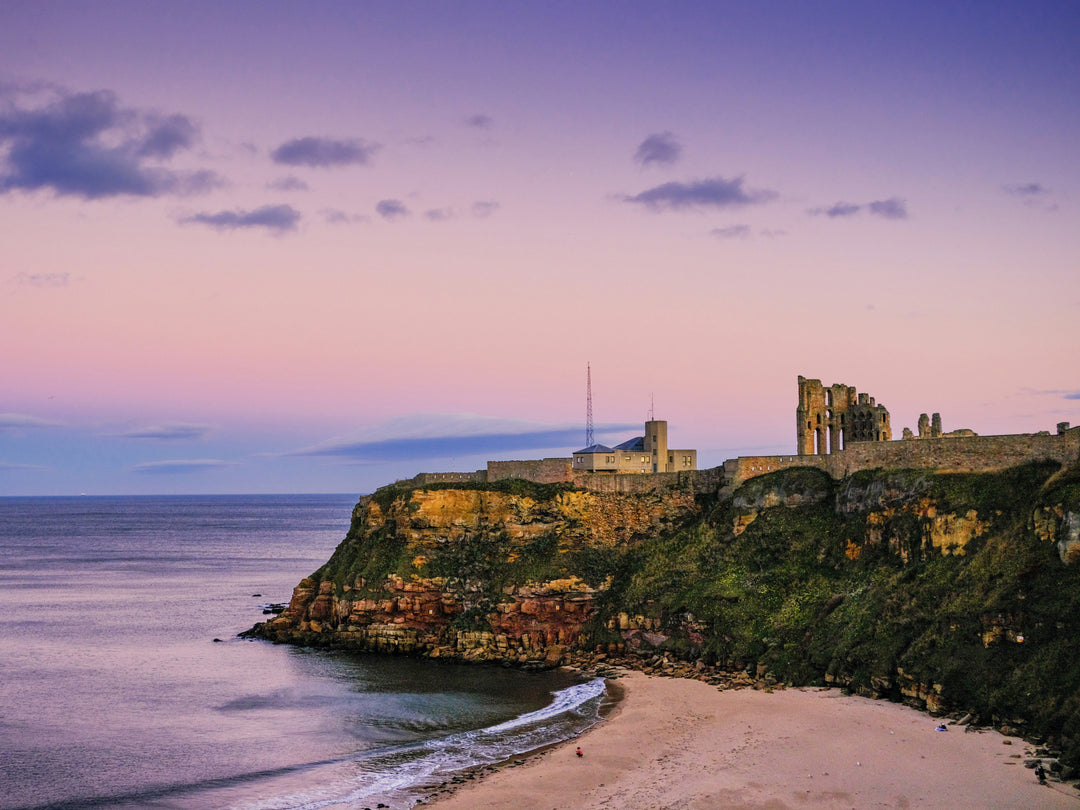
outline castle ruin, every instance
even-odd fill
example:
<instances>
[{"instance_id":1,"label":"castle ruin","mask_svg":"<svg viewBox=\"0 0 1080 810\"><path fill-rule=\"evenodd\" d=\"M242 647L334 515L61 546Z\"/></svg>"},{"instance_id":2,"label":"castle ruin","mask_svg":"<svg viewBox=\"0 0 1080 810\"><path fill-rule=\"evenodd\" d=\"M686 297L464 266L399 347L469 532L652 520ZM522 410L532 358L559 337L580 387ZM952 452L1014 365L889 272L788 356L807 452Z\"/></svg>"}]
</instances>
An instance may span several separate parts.
<instances>
[{"instance_id":1,"label":"castle ruin","mask_svg":"<svg viewBox=\"0 0 1080 810\"><path fill-rule=\"evenodd\" d=\"M798 455L824 455L846 449L849 444L857 442L890 441L892 436L888 410L867 393L859 394L854 387L841 384L825 386L818 379L807 379L800 375L798 379L798 404L796 412L797 448Z\"/></svg>"}]
</instances>

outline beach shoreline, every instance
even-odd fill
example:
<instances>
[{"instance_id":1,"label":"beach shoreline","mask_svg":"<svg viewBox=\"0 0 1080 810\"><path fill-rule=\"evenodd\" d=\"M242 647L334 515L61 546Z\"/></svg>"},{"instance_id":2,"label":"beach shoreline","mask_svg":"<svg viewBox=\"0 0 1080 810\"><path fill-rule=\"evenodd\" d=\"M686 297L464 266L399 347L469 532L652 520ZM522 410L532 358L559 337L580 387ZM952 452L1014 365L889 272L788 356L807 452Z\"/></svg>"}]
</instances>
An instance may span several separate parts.
<instances>
[{"instance_id":1,"label":"beach shoreline","mask_svg":"<svg viewBox=\"0 0 1080 810\"><path fill-rule=\"evenodd\" d=\"M569 741L473 773L429 792L423 804L443 810L562 810L683 808L693 810L733 807L766 809L896 807L951 808L1080 808L1080 794L1072 784L1052 781L1041 786L1026 763L1034 757L1034 746L988 729L970 730L900 704L843 694L839 690L813 687L774 690L720 689L697 680L659 677L628 671L619 673L616 683L625 693L601 722Z\"/></svg>"}]
</instances>

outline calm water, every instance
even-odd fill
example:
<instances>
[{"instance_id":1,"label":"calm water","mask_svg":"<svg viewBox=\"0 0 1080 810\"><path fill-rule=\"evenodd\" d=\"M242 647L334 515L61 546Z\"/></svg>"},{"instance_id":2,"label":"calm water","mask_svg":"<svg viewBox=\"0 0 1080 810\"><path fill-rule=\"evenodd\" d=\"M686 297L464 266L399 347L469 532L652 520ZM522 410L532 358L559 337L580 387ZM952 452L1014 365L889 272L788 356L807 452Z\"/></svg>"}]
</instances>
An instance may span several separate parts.
<instances>
[{"instance_id":1,"label":"calm water","mask_svg":"<svg viewBox=\"0 0 1080 810\"><path fill-rule=\"evenodd\" d=\"M236 634L262 619L266 603L287 601L295 584L326 561L346 531L355 498L348 496L223 496L219 497L0 498L0 808L142 807L271 809L413 805L418 786L439 781L453 770L502 759L574 734L596 721L603 682L578 683L565 673L532 674L408 659L307 650L236 639Z\"/></svg>"}]
</instances>

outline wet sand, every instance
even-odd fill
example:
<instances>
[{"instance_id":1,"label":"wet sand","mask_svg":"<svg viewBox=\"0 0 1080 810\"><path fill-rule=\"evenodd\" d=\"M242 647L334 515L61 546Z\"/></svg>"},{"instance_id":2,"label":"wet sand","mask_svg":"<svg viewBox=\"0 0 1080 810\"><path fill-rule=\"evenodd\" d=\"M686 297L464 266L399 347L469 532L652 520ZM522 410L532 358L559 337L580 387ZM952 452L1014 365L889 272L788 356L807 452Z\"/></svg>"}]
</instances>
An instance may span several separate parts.
<instances>
[{"instance_id":1,"label":"wet sand","mask_svg":"<svg viewBox=\"0 0 1080 810\"><path fill-rule=\"evenodd\" d=\"M1039 786L1032 770L1023 766L1033 748L1021 740L990 731L966 732L960 725L936 732L941 720L897 704L844 695L837 690L790 689L767 693L748 689L722 691L700 681L653 677L631 671L617 681L627 694L612 715L578 739L530 758L517 767L505 766L428 802L439 810L666 810L841 808L1080 808L1080 791L1058 781Z\"/></svg>"}]
</instances>

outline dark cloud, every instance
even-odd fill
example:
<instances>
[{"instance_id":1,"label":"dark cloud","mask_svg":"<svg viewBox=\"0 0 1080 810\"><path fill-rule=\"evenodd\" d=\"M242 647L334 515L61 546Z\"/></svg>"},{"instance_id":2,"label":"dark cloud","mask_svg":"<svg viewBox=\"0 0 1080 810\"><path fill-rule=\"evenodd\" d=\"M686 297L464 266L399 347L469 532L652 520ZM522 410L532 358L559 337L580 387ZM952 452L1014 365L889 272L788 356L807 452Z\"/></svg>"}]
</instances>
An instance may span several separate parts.
<instances>
[{"instance_id":1,"label":"dark cloud","mask_svg":"<svg viewBox=\"0 0 1080 810\"><path fill-rule=\"evenodd\" d=\"M859 213L863 209L863 205L843 202L838 202L832 206L827 208L815 208L808 211L811 215L823 215L832 218L852 216Z\"/></svg>"},{"instance_id":2,"label":"dark cloud","mask_svg":"<svg viewBox=\"0 0 1080 810\"><path fill-rule=\"evenodd\" d=\"M216 459L184 459L182 460L165 460L138 464L131 468L135 473L146 474L186 474L197 473L234 466L235 462Z\"/></svg>"},{"instance_id":3,"label":"dark cloud","mask_svg":"<svg viewBox=\"0 0 1080 810\"><path fill-rule=\"evenodd\" d=\"M453 211L449 208L442 208L440 209L432 209L425 212L424 217L431 221L442 222L453 218Z\"/></svg>"},{"instance_id":4,"label":"dark cloud","mask_svg":"<svg viewBox=\"0 0 1080 810\"><path fill-rule=\"evenodd\" d=\"M636 195L622 197L623 201L643 205L655 211L701 208L730 208L767 202L778 197L776 192L769 190L749 190L744 188L744 177L729 179L718 177L684 183L670 182L645 190Z\"/></svg>"},{"instance_id":5,"label":"dark cloud","mask_svg":"<svg viewBox=\"0 0 1080 810\"><path fill-rule=\"evenodd\" d=\"M204 438L211 429L209 425L182 423L167 423L163 424L132 429L116 435L121 438L160 440L168 441L181 440L196 440Z\"/></svg>"},{"instance_id":6,"label":"dark cloud","mask_svg":"<svg viewBox=\"0 0 1080 810\"><path fill-rule=\"evenodd\" d=\"M489 129L493 127L494 121L491 116L484 114L475 114L465 118L465 124L470 127L480 129Z\"/></svg>"},{"instance_id":7,"label":"dark cloud","mask_svg":"<svg viewBox=\"0 0 1080 810\"><path fill-rule=\"evenodd\" d=\"M279 234L294 230L297 226L301 218L300 212L288 205L268 205L249 211L222 211L215 213L199 213L180 219L181 224L204 224L220 230L229 230L253 228L263 228Z\"/></svg>"},{"instance_id":8,"label":"dark cloud","mask_svg":"<svg viewBox=\"0 0 1080 810\"><path fill-rule=\"evenodd\" d=\"M214 172L177 172L152 164L191 148L198 139L198 127L184 115L165 116L121 107L113 93L105 91L74 93L55 90L56 99L42 107L24 108L11 101L0 109L0 146L7 146L0 174L0 192L50 190L57 194L96 199L127 195L150 197L203 192L224 184Z\"/></svg>"},{"instance_id":9,"label":"dark cloud","mask_svg":"<svg viewBox=\"0 0 1080 810\"><path fill-rule=\"evenodd\" d=\"M402 201L394 199L386 199L378 202L375 207L377 213L386 220L393 220L407 216L411 213Z\"/></svg>"},{"instance_id":10,"label":"dark cloud","mask_svg":"<svg viewBox=\"0 0 1080 810\"><path fill-rule=\"evenodd\" d=\"M365 165L370 162L376 151L380 148L378 144L370 143L357 139L347 139L339 140L317 137L304 137L288 141L277 148L270 155L274 162L285 165L323 168L352 165Z\"/></svg>"},{"instance_id":11,"label":"dark cloud","mask_svg":"<svg viewBox=\"0 0 1080 810\"><path fill-rule=\"evenodd\" d=\"M634 160L644 167L654 164L661 165L670 165L676 163L681 156L682 146L671 132L666 131L661 133L649 135L638 147L634 155Z\"/></svg>"},{"instance_id":12,"label":"dark cloud","mask_svg":"<svg viewBox=\"0 0 1080 810\"><path fill-rule=\"evenodd\" d=\"M67 287L72 281L70 273L64 272L59 273L19 273L14 278L15 283L21 285L37 287Z\"/></svg>"},{"instance_id":13,"label":"dark cloud","mask_svg":"<svg viewBox=\"0 0 1080 810\"><path fill-rule=\"evenodd\" d=\"M714 228L709 233L715 237L727 239L737 238L741 239L749 236L751 231L750 227L744 224L740 224L721 228Z\"/></svg>"},{"instance_id":14,"label":"dark cloud","mask_svg":"<svg viewBox=\"0 0 1080 810\"><path fill-rule=\"evenodd\" d=\"M1007 184L1001 187L1006 193L1014 196L1025 197L1035 197L1045 195L1049 193L1049 189L1037 182L1030 182L1026 183L1021 183Z\"/></svg>"},{"instance_id":15,"label":"dark cloud","mask_svg":"<svg viewBox=\"0 0 1080 810\"><path fill-rule=\"evenodd\" d=\"M271 190L286 192L291 191L305 191L309 190L308 184L304 181L294 176L288 176L267 182L266 187Z\"/></svg>"},{"instance_id":16,"label":"dark cloud","mask_svg":"<svg viewBox=\"0 0 1080 810\"><path fill-rule=\"evenodd\" d=\"M472 213L474 217L481 218L485 218L490 216L500 208L500 204L496 201L475 201L472 206Z\"/></svg>"},{"instance_id":17,"label":"dark cloud","mask_svg":"<svg viewBox=\"0 0 1080 810\"><path fill-rule=\"evenodd\" d=\"M888 219L907 219L908 215L906 201L900 198L894 197L889 199L870 202L867 206L870 213Z\"/></svg>"}]
</instances>

